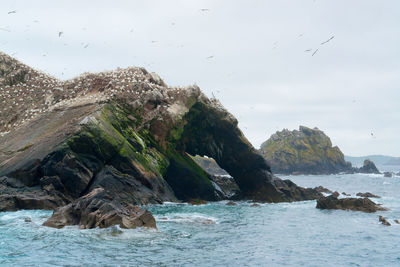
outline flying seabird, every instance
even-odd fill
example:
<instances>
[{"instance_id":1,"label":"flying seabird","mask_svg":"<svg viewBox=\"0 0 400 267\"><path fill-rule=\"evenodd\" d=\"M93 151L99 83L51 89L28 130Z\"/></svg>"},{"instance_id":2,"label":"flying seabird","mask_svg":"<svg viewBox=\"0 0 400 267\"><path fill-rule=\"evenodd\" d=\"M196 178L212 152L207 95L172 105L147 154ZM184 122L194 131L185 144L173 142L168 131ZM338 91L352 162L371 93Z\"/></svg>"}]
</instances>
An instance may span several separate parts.
<instances>
[{"instance_id":1,"label":"flying seabird","mask_svg":"<svg viewBox=\"0 0 400 267\"><path fill-rule=\"evenodd\" d=\"M211 11L209 10L211 9L203 8L201 9L200 10L200 11L205 12Z\"/></svg>"},{"instance_id":2,"label":"flying seabird","mask_svg":"<svg viewBox=\"0 0 400 267\"><path fill-rule=\"evenodd\" d=\"M59 33L58 31L58 35L60 38L63 33L61 30Z\"/></svg>"},{"instance_id":3,"label":"flying seabird","mask_svg":"<svg viewBox=\"0 0 400 267\"><path fill-rule=\"evenodd\" d=\"M323 45L327 43L333 39L335 37L333 36L331 37L327 40L321 43L321 45Z\"/></svg>"},{"instance_id":4,"label":"flying seabird","mask_svg":"<svg viewBox=\"0 0 400 267\"><path fill-rule=\"evenodd\" d=\"M307 49L303 52L311 52L313 50L311 49Z\"/></svg>"},{"instance_id":5,"label":"flying seabird","mask_svg":"<svg viewBox=\"0 0 400 267\"><path fill-rule=\"evenodd\" d=\"M89 45L89 43L85 45L84 48L87 48Z\"/></svg>"},{"instance_id":6,"label":"flying seabird","mask_svg":"<svg viewBox=\"0 0 400 267\"><path fill-rule=\"evenodd\" d=\"M214 57L213 54L212 56L209 56L205 59L210 59Z\"/></svg>"},{"instance_id":7,"label":"flying seabird","mask_svg":"<svg viewBox=\"0 0 400 267\"><path fill-rule=\"evenodd\" d=\"M313 52L312 56L313 56L317 53L319 49L317 49Z\"/></svg>"},{"instance_id":8,"label":"flying seabird","mask_svg":"<svg viewBox=\"0 0 400 267\"><path fill-rule=\"evenodd\" d=\"M14 11L9 11L8 14L14 14L18 11L16 10L12 10Z\"/></svg>"}]
</instances>

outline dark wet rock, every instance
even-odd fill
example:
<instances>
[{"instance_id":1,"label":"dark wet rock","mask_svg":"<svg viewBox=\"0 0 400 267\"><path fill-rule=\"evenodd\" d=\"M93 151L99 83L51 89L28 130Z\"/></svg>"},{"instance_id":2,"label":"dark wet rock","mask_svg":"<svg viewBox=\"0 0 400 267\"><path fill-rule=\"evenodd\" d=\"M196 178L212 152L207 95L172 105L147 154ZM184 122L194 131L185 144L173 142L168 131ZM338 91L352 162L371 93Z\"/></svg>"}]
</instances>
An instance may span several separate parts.
<instances>
[{"instance_id":1,"label":"dark wet rock","mask_svg":"<svg viewBox=\"0 0 400 267\"><path fill-rule=\"evenodd\" d=\"M43 190L39 187L17 187L17 188L1 184L0 185L0 211L14 211L22 209L39 209L50 210L54 209L59 206L64 205L68 200L64 199L61 195L50 192Z\"/></svg>"},{"instance_id":2,"label":"dark wet rock","mask_svg":"<svg viewBox=\"0 0 400 267\"><path fill-rule=\"evenodd\" d=\"M24 220L24 222L32 222L32 219L29 217L25 217Z\"/></svg>"},{"instance_id":3,"label":"dark wet rock","mask_svg":"<svg viewBox=\"0 0 400 267\"><path fill-rule=\"evenodd\" d=\"M333 147L330 138L322 131L317 128L309 128L301 125L298 130L290 131L286 129L279 131L274 134L265 142L261 145L260 152L271 166L274 173L289 174L297 175L300 174L329 174L352 171L351 163L345 161L343 154L337 146Z\"/></svg>"},{"instance_id":4,"label":"dark wet rock","mask_svg":"<svg viewBox=\"0 0 400 267\"><path fill-rule=\"evenodd\" d=\"M388 222L387 218L382 217L384 216L379 216L379 223L380 221L383 225L387 226L391 226L392 225Z\"/></svg>"},{"instance_id":5,"label":"dark wet rock","mask_svg":"<svg viewBox=\"0 0 400 267\"><path fill-rule=\"evenodd\" d=\"M331 196L335 197L335 198L339 197L340 193L336 191L332 193Z\"/></svg>"},{"instance_id":6,"label":"dark wet rock","mask_svg":"<svg viewBox=\"0 0 400 267\"><path fill-rule=\"evenodd\" d=\"M260 207L260 205L256 203L255 203L251 205L249 206L251 207Z\"/></svg>"},{"instance_id":7,"label":"dark wet rock","mask_svg":"<svg viewBox=\"0 0 400 267\"><path fill-rule=\"evenodd\" d=\"M238 204L236 202L230 201L226 203L226 205L231 206L235 206Z\"/></svg>"},{"instance_id":8,"label":"dark wet rock","mask_svg":"<svg viewBox=\"0 0 400 267\"><path fill-rule=\"evenodd\" d=\"M395 219L394 222L398 224L400 224L400 221L397 219Z\"/></svg>"},{"instance_id":9,"label":"dark wet rock","mask_svg":"<svg viewBox=\"0 0 400 267\"><path fill-rule=\"evenodd\" d=\"M364 159L363 167L359 168L358 171L358 172L363 173L369 173L376 174L380 174L379 170L378 170L373 161L366 159L365 161Z\"/></svg>"},{"instance_id":10,"label":"dark wet rock","mask_svg":"<svg viewBox=\"0 0 400 267\"><path fill-rule=\"evenodd\" d=\"M222 198L229 199L239 199L241 194L241 193L240 189L235 181L232 177L224 176L222 176L210 175L210 179L217 191L221 192Z\"/></svg>"},{"instance_id":11,"label":"dark wet rock","mask_svg":"<svg viewBox=\"0 0 400 267\"><path fill-rule=\"evenodd\" d=\"M357 196L367 198L381 198L380 196L373 194L369 192L363 193L360 192L355 195Z\"/></svg>"},{"instance_id":12,"label":"dark wet rock","mask_svg":"<svg viewBox=\"0 0 400 267\"><path fill-rule=\"evenodd\" d=\"M349 210L367 212L369 213L374 212L381 210L388 210L384 208L367 198L343 198L339 199L332 195L327 197L322 197L317 200L317 204L316 208L321 209L332 209Z\"/></svg>"},{"instance_id":13,"label":"dark wet rock","mask_svg":"<svg viewBox=\"0 0 400 267\"><path fill-rule=\"evenodd\" d=\"M332 191L327 188L326 188L322 186L317 186L319 187L316 187L313 189L320 193L332 193Z\"/></svg>"},{"instance_id":14,"label":"dark wet rock","mask_svg":"<svg viewBox=\"0 0 400 267\"><path fill-rule=\"evenodd\" d=\"M112 196L107 194L105 190L101 188L96 188L88 194L79 198L73 202L65 206L57 208L52 215L44 224L45 226L57 228L62 228L68 225L78 225L81 229L100 228L106 228L114 225L118 225L122 228L132 228L141 227L156 228L156 222L150 211L144 210L139 207L114 200Z\"/></svg>"},{"instance_id":15,"label":"dark wet rock","mask_svg":"<svg viewBox=\"0 0 400 267\"><path fill-rule=\"evenodd\" d=\"M388 178L392 178L393 177L393 173L391 172L384 172L384 177Z\"/></svg>"},{"instance_id":16,"label":"dark wet rock","mask_svg":"<svg viewBox=\"0 0 400 267\"><path fill-rule=\"evenodd\" d=\"M342 195L349 196L351 196L351 194L347 194L346 192L342 192Z\"/></svg>"},{"instance_id":17,"label":"dark wet rock","mask_svg":"<svg viewBox=\"0 0 400 267\"><path fill-rule=\"evenodd\" d=\"M203 205L208 204L208 202L204 200L200 199L191 199L187 202L191 205Z\"/></svg>"}]
</instances>

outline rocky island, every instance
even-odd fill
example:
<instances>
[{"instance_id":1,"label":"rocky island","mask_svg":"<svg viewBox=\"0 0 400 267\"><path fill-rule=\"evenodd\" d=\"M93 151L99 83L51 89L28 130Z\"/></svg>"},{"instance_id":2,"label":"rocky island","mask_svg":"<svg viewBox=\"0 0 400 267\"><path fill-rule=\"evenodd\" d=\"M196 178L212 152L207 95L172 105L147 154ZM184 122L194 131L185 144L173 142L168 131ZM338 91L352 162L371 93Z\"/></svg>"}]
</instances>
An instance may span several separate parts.
<instances>
[{"instance_id":1,"label":"rocky island","mask_svg":"<svg viewBox=\"0 0 400 267\"><path fill-rule=\"evenodd\" d=\"M344 172L352 170L351 163L345 162L343 152L336 146L333 147L330 138L322 131L317 128L309 128L301 125L298 130L290 131L286 129L277 132L261 145L260 152L271 166L273 172L284 174L328 174Z\"/></svg>"},{"instance_id":2,"label":"rocky island","mask_svg":"<svg viewBox=\"0 0 400 267\"><path fill-rule=\"evenodd\" d=\"M361 168L353 167L351 163L346 161L344 155L337 146L333 146L329 137L322 131L317 128L309 128L301 125L298 130L290 131L286 129L277 132L261 145L260 152L270 165L274 173L285 174L318 174L323 175L327 174L348 173L380 173L373 162L367 158Z\"/></svg>"},{"instance_id":3,"label":"rocky island","mask_svg":"<svg viewBox=\"0 0 400 267\"><path fill-rule=\"evenodd\" d=\"M300 187L289 180L282 180L274 176L268 163L249 142L238 127L238 122L217 100L207 98L197 86L179 87L169 87L156 73L149 73L143 68L130 68L94 74L85 74L70 80L62 81L28 67L7 55L0 53L0 211L9 211L23 209L57 209L46 225L57 227L76 223L84 228L116 224L126 227L146 225L137 221L143 214L150 226L155 227L145 212L134 206L167 201L187 201L191 199L201 199L210 201L230 198L215 185L208 173L195 162L191 155L206 155L213 159L232 176L240 190L240 198L268 202L294 201L316 199L322 195L315 190Z\"/></svg>"}]
</instances>

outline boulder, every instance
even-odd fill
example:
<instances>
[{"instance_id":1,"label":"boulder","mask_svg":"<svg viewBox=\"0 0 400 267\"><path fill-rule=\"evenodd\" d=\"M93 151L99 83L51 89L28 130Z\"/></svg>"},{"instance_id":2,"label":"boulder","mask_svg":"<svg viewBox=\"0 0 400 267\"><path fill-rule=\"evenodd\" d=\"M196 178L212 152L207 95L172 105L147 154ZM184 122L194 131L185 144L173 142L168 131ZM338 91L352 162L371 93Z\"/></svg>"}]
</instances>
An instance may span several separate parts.
<instances>
[{"instance_id":1,"label":"boulder","mask_svg":"<svg viewBox=\"0 0 400 267\"><path fill-rule=\"evenodd\" d=\"M141 209L140 207L116 201L101 188L96 188L86 195L81 197L67 205L56 209L53 214L43 225L48 227L61 228L68 225L78 225L80 229L102 228L106 228L114 225L118 225L122 228L131 228L141 227L156 228L156 222L150 211Z\"/></svg>"},{"instance_id":2,"label":"boulder","mask_svg":"<svg viewBox=\"0 0 400 267\"><path fill-rule=\"evenodd\" d=\"M363 166L360 168L358 170L359 173L365 173L380 174L379 170L378 170L373 161L367 159L365 160L364 161Z\"/></svg>"},{"instance_id":3,"label":"boulder","mask_svg":"<svg viewBox=\"0 0 400 267\"><path fill-rule=\"evenodd\" d=\"M346 192L342 192L342 195L349 196L351 196L351 194L347 194Z\"/></svg>"},{"instance_id":4,"label":"boulder","mask_svg":"<svg viewBox=\"0 0 400 267\"><path fill-rule=\"evenodd\" d=\"M373 202L367 198L343 198L339 199L332 195L327 197L321 197L317 202L316 208L321 209L332 209L349 210L366 212L370 213L375 212L381 210L388 210Z\"/></svg>"},{"instance_id":5,"label":"boulder","mask_svg":"<svg viewBox=\"0 0 400 267\"><path fill-rule=\"evenodd\" d=\"M380 196L373 194L369 192L363 193L360 192L356 194L356 196L365 197L363 198L368 198L372 197L373 198L381 198Z\"/></svg>"},{"instance_id":6,"label":"boulder","mask_svg":"<svg viewBox=\"0 0 400 267\"><path fill-rule=\"evenodd\" d=\"M397 224L400 224L400 221L397 219L396 219L393 221Z\"/></svg>"}]
</instances>

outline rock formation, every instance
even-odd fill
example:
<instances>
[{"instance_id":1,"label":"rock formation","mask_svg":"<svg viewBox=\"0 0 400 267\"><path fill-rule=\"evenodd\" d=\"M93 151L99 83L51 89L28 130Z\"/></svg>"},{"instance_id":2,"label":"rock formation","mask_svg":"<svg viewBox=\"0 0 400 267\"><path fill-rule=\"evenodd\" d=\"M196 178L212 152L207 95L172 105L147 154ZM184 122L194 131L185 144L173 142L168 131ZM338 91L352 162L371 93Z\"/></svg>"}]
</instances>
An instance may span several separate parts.
<instances>
[{"instance_id":1,"label":"rock formation","mask_svg":"<svg viewBox=\"0 0 400 267\"><path fill-rule=\"evenodd\" d=\"M53 214L43 225L56 228L62 228L68 225L78 225L81 229L102 228L106 228L114 225L118 225L122 228L128 228L132 229L138 227L156 228L156 222L150 211L143 210L137 206L129 204L123 205L117 201L115 201L111 195L107 194L105 190L101 188L97 188L86 195L81 197L67 205L56 209Z\"/></svg>"},{"instance_id":2,"label":"rock formation","mask_svg":"<svg viewBox=\"0 0 400 267\"><path fill-rule=\"evenodd\" d=\"M332 209L349 210L367 212L369 213L378 211L379 210L388 210L383 208L369 199L367 198L342 198L340 199L333 195L331 195L327 197L322 197L317 200L317 204L316 208L321 209Z\"/></svg>"},{"instance_id":3,"label":"rock formation","mask_svg":"<svg viewBox=\"0 0 400 267\"><path fill-rule=\"evenodd\" d=\"M364 161L363 166L358 169L358 172L363 173L369 173L380 174L379 170L377 168L373 162L371 160L367 159L365 160Z\"/></svg>"},{"instance_id":4,"label":"rock formation","mask_svg":"<svg viewBox=\"0 0 400 267\"><path fill-rule=\"evenodd\" d=\"M330 174L334 173L347 172L352 170L351 164L344 160L344 155L337 146L332 147L331 139L316 127L312 129L301 125L298 130L290 131L286 129L279 131L274 134L265 142L261 145L260 152L271 166L273 172L284 174Z\"/></svg>"},{"instance_id":5,"label":"rock formation","mask_svg":"<svg viewBox=\"0 0 400 267\"><path fill-rule=\"evenodd\" d=\"M1 105L0 122L0 211L36 208L46 208L50 209L71 203L97 188L101 188L116 201L123 205L127 203L135 205L192 199L217 200L223 198L208 174L189 155L206 155L212 158L233 177L240 190L241 198L269 202L295 201L318 198L321 194L312 189L301 188L288 180L282 180L272 175L270 167L264 159L251 145L237 126L238 122L217 100L207 98L197 86L179 87L168 87L156 73L148 73L144 68L130 68L94 74L86 74L67 81L61 81L30 68L4 54L0 54L0 101Z\"/></svg>"}]
</instances>

